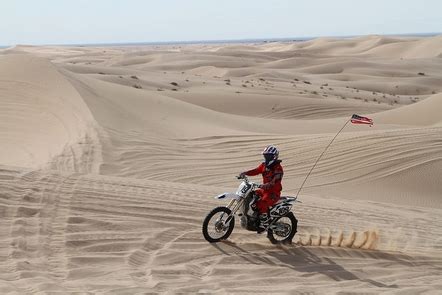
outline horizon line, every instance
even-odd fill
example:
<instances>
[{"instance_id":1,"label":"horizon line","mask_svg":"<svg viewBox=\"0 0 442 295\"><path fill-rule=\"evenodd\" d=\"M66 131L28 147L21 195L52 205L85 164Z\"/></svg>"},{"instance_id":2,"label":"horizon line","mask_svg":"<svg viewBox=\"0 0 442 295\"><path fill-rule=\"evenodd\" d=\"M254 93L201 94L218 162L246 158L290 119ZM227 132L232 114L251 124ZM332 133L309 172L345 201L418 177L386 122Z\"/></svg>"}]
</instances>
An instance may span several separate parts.
<instances>
[{"instance_id":1,"label":"horizon line","mask_svg":"<svg viewBox=\"0 0 442 295\"><path fill-rule=\"evenodd\" d=\"M366 36L387 36L410 37L429 37L442 35L442 32L425 32L419 33L379 34L375 33L371 34L351 35L323 35L315 36L293 37L280 37L258 38L249 38L227 39L211 39L203 40L205 39L182 40L160 41L140 41L118 42L88 43L51 43L35 45L33 44L25 44L25 43L9 45L0 45L0 48L8 48L18 46L82 46L87 47L98 46L96 47L105 46L107 47L112 46L119 46L156 45L181 45L202 44L207 43L211 44L234 43L278 42L298 42L307 41L320 38L350 38Z\"/></svg>"}]
</instances>

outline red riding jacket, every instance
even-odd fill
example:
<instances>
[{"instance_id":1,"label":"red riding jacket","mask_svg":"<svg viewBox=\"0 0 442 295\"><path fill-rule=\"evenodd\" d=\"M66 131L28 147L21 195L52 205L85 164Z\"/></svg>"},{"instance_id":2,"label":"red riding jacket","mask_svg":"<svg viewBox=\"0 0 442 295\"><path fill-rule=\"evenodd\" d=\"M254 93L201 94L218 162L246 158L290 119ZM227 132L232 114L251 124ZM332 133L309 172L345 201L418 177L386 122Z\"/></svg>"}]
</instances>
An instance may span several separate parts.
<instances>
[{"instance_id":1,"label":"red riding jacket","mask_svg":"<svg viewBox=\"0 0 442 295\"><path fill-rule=\"evenodd\" d=\"M282 189L282 184L281 184L283 173L283 169L281 165L281 161L277 159L277 161L270 166L271 167L266 167L264 163L262 163L256 168L245 172L246 175L251 176L255 176L262 173L263 179L263 185L262 189L269 192L280 193Z\"/></svg>"}]
</instances>

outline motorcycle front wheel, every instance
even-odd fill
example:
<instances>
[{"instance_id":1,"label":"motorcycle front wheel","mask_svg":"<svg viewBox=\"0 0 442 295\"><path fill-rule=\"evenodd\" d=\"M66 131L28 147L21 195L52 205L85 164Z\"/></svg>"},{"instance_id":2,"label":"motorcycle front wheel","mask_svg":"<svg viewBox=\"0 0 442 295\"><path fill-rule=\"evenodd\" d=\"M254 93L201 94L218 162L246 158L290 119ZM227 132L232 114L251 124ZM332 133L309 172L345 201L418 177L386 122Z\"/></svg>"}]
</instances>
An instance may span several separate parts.
<instances>
[{"instance_id":1,"label":"motorcycle front wheel","mask_svg":"<svg viewBox=\"0 0 442 295\"><path fill-rule=\"evenodd\" d=\"M204 220L202 228L202 232L204 237L208 242L212 243L227 239L229 237L233 230L235 222L233 214L230 219L231 210L226 207L216 207L208 214Z\"/></svg>"},{"instance_id":2,"label":"motorcycle front wheel","mask_svg":"<svg viewBox=\"0 0 442 295\"><path fill-rule=\"evenodd\" d=\"M277 219L273 224L269 230L268 228L267 236L272 244L291 244L293 238L297 231L297 225L298 221L292 212L291 212L286 215Z\"/></svg>"}]
</instances>

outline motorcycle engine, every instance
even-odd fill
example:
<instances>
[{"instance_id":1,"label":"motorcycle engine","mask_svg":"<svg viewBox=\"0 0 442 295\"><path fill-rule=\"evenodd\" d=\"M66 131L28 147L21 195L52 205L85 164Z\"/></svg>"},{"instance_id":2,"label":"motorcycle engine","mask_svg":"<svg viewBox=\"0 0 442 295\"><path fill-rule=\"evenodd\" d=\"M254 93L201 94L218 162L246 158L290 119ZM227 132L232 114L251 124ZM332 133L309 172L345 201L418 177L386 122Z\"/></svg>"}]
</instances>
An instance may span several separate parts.
<instances>
[{"instance_id":1,"label":"motorcycle engine","mask_svg":"<svg viewBox=\"0 0 442 295\"><path fill-rule=\"evenodd\" d=\"M247 217L245 216L241 216L240 223L241 221L241 227L247 229Z\"/></svg>"},{"instance_id":2,"label":"motorcycle engine","mask_svg":"<svg viewBox=\"0 0 442 295\"><path fill-rule=\"evenodd\" d=\"M247 230L252 231L256 231L258 226L258 218L243 216L242 215L240 220L241 222L241 226Z\"/></svg>"}]
</instances>

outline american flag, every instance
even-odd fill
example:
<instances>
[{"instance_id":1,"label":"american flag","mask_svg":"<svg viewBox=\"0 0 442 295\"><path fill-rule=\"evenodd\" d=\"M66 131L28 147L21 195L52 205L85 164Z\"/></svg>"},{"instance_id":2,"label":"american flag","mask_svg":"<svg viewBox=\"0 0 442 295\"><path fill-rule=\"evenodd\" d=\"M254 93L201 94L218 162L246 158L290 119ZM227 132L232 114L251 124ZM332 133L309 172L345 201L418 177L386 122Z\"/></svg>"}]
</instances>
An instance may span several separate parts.
<instances>
[{"instance_id":1,"label":"american flag","mask_svg":"<svg viewBox=\"0 0 442 295\"><path fill-rule=\"evenodd\" d=\"M370 125L370 128L373 124L373 120L369 118L360 116L355 114L353 114L351 118L351 123L356 124L366 124Z\"/></svg>"}]
</instances>

